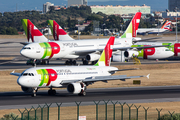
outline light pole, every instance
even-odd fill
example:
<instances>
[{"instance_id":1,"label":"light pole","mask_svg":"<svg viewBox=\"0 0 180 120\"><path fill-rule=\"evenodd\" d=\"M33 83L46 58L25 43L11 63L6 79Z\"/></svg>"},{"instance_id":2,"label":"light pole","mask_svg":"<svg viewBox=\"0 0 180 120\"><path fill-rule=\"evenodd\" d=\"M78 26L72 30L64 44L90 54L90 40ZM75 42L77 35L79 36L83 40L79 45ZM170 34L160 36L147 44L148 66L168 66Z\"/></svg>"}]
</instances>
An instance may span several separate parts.
<instances>
[{"instance_id":1,"label":"light pole","mask_svg":"<svg viewBox=\"0 0 180 120\"><path fill-rule=\"evenodd\" d=\"M78 41L80 39L79 34L79 19L78 22Z\"/></svg>"},{"instance_id":2,"label":"light pole","mask_svg":"<svg viewBox=\"0 0 180 120\"><path fill-rule=\"evenodd\" d=\"M159 14L158 17L158 34L156 35L159 35Z\"/></svg>"},{"instance_id":3,"label":"light pole","mask_svg":"<svg viewBox=\"0 0 180 120\"><path fill-rule=\"evenodd\" d=\"M177 33L177 26L178 28L177 23L177 14L178 16L177 11L177 7L175 8L176 16L176 42L178 42Z\"/></svg>"}]
</instances>

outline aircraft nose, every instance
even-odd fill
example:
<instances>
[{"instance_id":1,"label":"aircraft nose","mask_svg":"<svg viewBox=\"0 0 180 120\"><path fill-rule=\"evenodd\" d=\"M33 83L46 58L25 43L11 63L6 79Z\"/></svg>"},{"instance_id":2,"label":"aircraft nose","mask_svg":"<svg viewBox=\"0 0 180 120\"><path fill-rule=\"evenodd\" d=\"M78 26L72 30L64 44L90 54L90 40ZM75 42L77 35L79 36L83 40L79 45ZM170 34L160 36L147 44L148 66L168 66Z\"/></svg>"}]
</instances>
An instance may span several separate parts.
<instances>
[{"instance_id":1,"label":"aircraft nose","mask_svg":"<svg viewBox=\"0 0 180 120\"><path fill-rule=\"evenodd\" d=\"M169 55L171 55L168 57L174 56L174 52L170 51Z\"/></svg>"},{"instance_id":2,"label":"aircraft nose","mask_svg":"<svg viewBox=\"0 0 180 120\"><path fill-rule=\"evenodd\" d=\"M19 77L17 81L17 83L21 86L28 87L28 86L27 83L28 85L28 80L21 77Z\"/></svg>"},{"instance_id":3,"label":"aircraft nose","mask_svg":"<svg viewBox=\"0 0 180 120\"><path fill-rule=\"evenodd\" d=\"M23 56L27 57L26 52L27 54L26 50L22 49L21 48L20 54Z\"/></svg>"}]
</instances>

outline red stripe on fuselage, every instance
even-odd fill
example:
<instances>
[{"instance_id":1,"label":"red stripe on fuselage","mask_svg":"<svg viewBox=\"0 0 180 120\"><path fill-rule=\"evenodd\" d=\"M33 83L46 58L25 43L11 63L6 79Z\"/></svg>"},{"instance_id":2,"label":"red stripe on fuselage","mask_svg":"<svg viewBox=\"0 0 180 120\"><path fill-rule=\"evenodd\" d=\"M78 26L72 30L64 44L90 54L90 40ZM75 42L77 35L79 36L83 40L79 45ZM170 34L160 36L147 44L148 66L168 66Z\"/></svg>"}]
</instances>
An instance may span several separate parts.
<instances>
[{"instance_id":1,"label":"red stripe on fuselage","mask_svg":"<svg viewBox=\"0 0 180 120\"><path fill-rule=\"evenodd\" d=\"M145 59L149 58L147 57L153 55L155 52L155 48L147 48L145 49L144 50L144 57L143 55L144 59ZM150 46L148 45L143 45L146 46Z\"/></svg>"}]
</instances>

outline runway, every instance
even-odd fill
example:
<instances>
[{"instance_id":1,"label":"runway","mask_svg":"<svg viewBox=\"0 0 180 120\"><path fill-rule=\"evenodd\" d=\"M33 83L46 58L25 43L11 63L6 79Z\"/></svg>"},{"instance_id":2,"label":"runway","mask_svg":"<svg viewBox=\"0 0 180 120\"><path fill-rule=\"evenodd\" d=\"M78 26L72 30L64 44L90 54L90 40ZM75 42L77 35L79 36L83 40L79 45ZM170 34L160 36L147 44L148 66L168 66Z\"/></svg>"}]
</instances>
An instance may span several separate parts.
<instances>
[{"instance_id":1,"label":"runway","mask_svg":"<svg viewBox=\"0 0 180 120\"><path fill-rule=\"evenodd\" d=\"M176 101L180 101L180 86L158 86L156 87L141 87L121 88L108 88L102 89L104 88L94 89L87 89L87 95L85 96L79 96L74 94L70 94L65 90L57 90L57 94L54 96L49 96L46 91L38 91L36 97L32 97L30 96L32 95L21 92L8 92L0 93L0 109L16 108L22 107L22 108L34 105L49 103L62 103L67 106L75 105L75 101L80 103L80 101L89 105L89 104L93 104L93 101L104 101L102 100L109 101L107 100L117 101L122 103L126 102L127 103L138 103L159 102L165 102Z\"/></svg>"}]
</instances>

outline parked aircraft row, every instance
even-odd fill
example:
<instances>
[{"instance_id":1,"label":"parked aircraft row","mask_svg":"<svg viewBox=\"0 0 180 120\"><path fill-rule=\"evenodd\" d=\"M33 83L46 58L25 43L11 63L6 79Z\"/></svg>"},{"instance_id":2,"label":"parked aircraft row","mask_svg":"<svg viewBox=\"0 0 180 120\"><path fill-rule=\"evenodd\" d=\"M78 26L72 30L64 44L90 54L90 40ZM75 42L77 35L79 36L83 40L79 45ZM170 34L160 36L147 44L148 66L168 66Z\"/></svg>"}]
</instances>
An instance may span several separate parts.
<instances>
[{"instance_id":1,"label":"parked aircraft row","mask_svg":"<svg viewBox=\"0 0 180 120\"><path fill-rule=\"evenodd\" d=\"M148 55L153 56L155 52L152 54L147 54L153 52L148 50L157 50L154 47L164 48L160 49L167 53L162 57L168 57L173 55L174 53L164 46L170 46L168 45L154 45L132 46L134 42L134 37L136 37L136 33L140 20L141 14L139 11L134 17L128 27L125 33L119 38L111 37L109 39L100 39L78 40L74 40L54 21L49 21L52 25L53 35L55 39L50 41L45 37L43 35L28 19L22 19L24 29L27 36L28 42L22 44L27 44L22 48L21 53L23 56L34 59L44 59L59 58L63 58L74 59L86 56L87 60L89 55L89 61L98 61L95 65L83 66L76 66L38 67L29 68L21 73L16 73L12 72L11 75L18 76L17 82L21 87L24 92L32 93L32 96L36 96L36 92L37 92L39 88L50 88L48 92L49 95L55 95L56 91L52 88L61 88L65 87L69 93L76 94L82 96L86 95L86 90L88 85L92 84L99 81L106 82L110 80L120 80L124 81L127 79L145 77L149 78L149 74L147 75L134 76L118 75L110 76L118 71L123 71L115 67L111 67L110 64L112 56L115 58L115 55L122 58L122 53L120 56L121 51L124 51L124 56L128 58L139 55L139 52L148 59ZM142 49L147 49L147 51L142 51ZM130 68L126 70L131 70ZM158 55L161 56L161 54Z\"/></svg>"},{"instance_id":2,"label":"parked aircraft row","mask_svg":"<svg viewBox=\"0 0 180 120\"><path fill-rule=\"evenodd\" d=\"M33 25L31 21L27 19L23 19L22 21L25 32L27 36L28 42L34 42L23 47L20 53L24 56L28 58L35 59L46 59L48 60L52 58L71 59L67 61L66 60L66 64L76 64L76 59L81 58L85 58L81 60L83 60L83 64L87 64L89 60L90 61L93 62L98 60L103 49L108 39L93 39L75 40L70 37L54 20L48 20L48 23L52 26L51 29L54 37L54 41L50 41ZM136 32L138 28L141 16L141 12L138 12L131 21L127 29L124 34L120 37L115 39L114 49L112 57L114 62L115 61L125 61L125 59L129 59L133 57L141 56L141 54L143 54L142 58L147 59L160 59L169 57L174 55L174 53L167 48L163 47L163 45L146 46L133 46L132 47L133 43L140 41L138 40L133 40L136 36ZM23 43L26 44L28 43Z\"/></svg>"},{"instance_id":3,"label":"parked aircraft row","mask_svg":"<svg viewBox=\"0 0 180 120\"><path fill-rule=\"evenodd\" d=\"M52 88L61 88L66 87L68 92L73 94L77 94L81 96L87 95L86 94L85 90L87 89L86 86L87 86L94 83L99 81L106 82L109 80L120 80L125 81L125 79L127 79L145 77L149 78L149 75L145 76L144 75L140 76L132 76L120 75L110 76L113 74L118 71L122 71L115 67L110 67L111 58L112 54L115 37L110 37L110 38L103 51L98 62L94 65L84 66L75 66L55 67L36 67L25 70L23 73L16 73L12 72L11 75L20 76L17 80L17 82L21 87L24 92L32 93L33 98L35 95L36 97L36 93L39 88L51 88L48 92L49 95L56 95L56 91Z\"/></svg>"}]
</instances>

